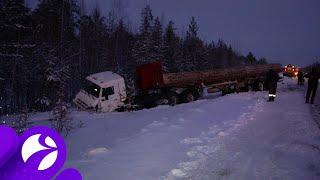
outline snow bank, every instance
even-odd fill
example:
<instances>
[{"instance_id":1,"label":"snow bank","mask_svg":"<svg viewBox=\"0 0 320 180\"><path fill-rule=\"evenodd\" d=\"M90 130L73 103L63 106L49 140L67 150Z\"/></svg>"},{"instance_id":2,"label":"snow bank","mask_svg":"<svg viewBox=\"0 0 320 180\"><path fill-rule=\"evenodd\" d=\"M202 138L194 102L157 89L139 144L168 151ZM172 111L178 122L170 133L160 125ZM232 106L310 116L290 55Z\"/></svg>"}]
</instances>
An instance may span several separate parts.
<instances>
[{"instance_id":1,"label":"snow bank","mask_svg":"<svg viewBox=\"0 0 320 180\"><path fill-rule=\"evenodd\" d=\"M75 130L66 138L69 156L66 166L72 166L80 169L85 179L182 179L310 179L314 179L320 176L319 152L320 136L310 113L310 107L304 104L303 91L296 88L295 82L287 79L279 86L280 91L276 103L266 103L267 92L234 94L216 99L204 100L172 107L166 106L134 112L97 114L84 112L73 112L73 117L84 122L83 128Z\"/></svg>"},{"instance_id":2,"label":"snow bank","mask_svg":"<svg viewBox=\"0 0 320 180\"><path fill-rule=\"evenodd\" d=\"M219 135L223 135L222 131L241 115L248 110L248 107L253 106L258 99L266 93L247 93L239 95L235 94L221 98L210 100L201 100L193 103L185 104L173 107L163 106L152 109L133 112L117 113L95 114L84 112L73 113L74 118L78 119L84 122L84 127L77 130L67 137L67 142L69 150L68 165L76 167L83 171L85 179L157 179L165 176L168 172L172 172L178 176L183 176L173 169L180 162L189 158L187 154L189 150L189 146L203 142L191 137L199 135L203 132L208 131L212 125L216 125L219 130L211 136ZM103 153L89 152L102 147L106 147L108 151Z\"/></svg>"}]
</instances>

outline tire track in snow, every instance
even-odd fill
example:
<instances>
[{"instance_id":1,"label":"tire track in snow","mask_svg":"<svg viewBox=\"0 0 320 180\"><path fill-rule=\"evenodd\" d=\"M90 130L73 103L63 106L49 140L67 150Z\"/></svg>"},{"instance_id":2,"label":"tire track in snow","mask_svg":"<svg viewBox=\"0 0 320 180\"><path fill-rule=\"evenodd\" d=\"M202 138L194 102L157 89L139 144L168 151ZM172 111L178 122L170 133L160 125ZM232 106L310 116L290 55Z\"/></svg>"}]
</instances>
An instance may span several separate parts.
<instances>
[{"instance_id":1,"label":"tire track in snow","mask_svg":"<svg viewBox=\"0 0 320 180\"><path fill-rule=\"evenodd\" d=\"M302 92L299 92L295 85L290 83L280 85L279 91L279 97L275 103L265 103L265 107L261 113L256 112L257 120L243 127L242 131L237 131L227 136L221 141L221 148L219 148L206 159L202 161L201 166L185 174L186 176L180 179L209 179L271 179L319 179L320 175L319 150L318 152L320 134L311 117L308 105L305 105Z\"/></svg>"},{"instance_id":2,"label":"tire track in snow","mask_svg":"<svg viewBox=\"0 0 320 180\"><path fill-rule=\"evenodd\" d=\"M252 121L256 121L256 114L262 111L266 101L264 98L261 98L261 93L256 93L254 95L257 99L256 103L248 108L238 119L232 121L224 122L222 126L220 125L214 125L209 127L209 131L204 132L203 131L199 137L188 138L181 140L181 144L182 143L191 147L190 148L186 155L191 159L188 161L182 162L177 165L175 169L173 169L169 172L162 179L166 180L177 179L196 179L196 174L193 173L202 169L206 169L202 166L212 159L211 155L216 152L224 148L223 139L226 138L233 138L232 136L235 132L239 131L248 124ZM216 172L224 175L230 173L228 169L223 172ZM234 155L237 156L237 153Z\"/></svg>"}]
</instances>

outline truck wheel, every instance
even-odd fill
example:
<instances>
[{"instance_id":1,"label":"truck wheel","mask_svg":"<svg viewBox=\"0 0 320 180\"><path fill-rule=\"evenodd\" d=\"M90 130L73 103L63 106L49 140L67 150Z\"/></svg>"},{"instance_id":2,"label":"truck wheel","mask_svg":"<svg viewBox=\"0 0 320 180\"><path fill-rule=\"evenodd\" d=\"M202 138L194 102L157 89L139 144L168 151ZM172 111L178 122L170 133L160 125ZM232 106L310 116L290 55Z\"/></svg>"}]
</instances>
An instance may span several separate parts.
<instances>
[{"instance_id":1,"label":"truck wheel","mask_svg":"<svg viewBox=\"0 0 320 180\"><path fill-rule=\"evenodd\" d=\"M125 112L127 110L126 107L122 106L120 107L119 107L116 109L114 110L117 112Z\"/></svg>"},{"instance_id":2,"label":"truck wheel","mask_svg":"<svg viewBox=\"0 0 320 180\"><path fill-rule=\"evenodd\" d=\"M156 103L155 106L164 105L168 105L169 104L169 100L164 98L162 99L160 99L155 102Z\"/></svg>"},{"instance_id":3,"label":"truck wheel","mask_svg":"<svg viewBox=\"0 0 320 180\"><path fill-rule=\"evenodd\" d=\"M222 89L221 93L222 91L222 96L224 96L228 94L227 89L226 88Z\"/></svg>"},{"instance_id":4,"label":"truck wheel","mask_svg":"<svg viewBox=\"0 0 320 180\"><path fill-rule=\"evenodd\" d=\"M187 103L191 102L195 100L194 96L192 92L188 92L187 94L186 92L185 99L186 104Z\"/></svg>"},{"instance_id":5,"label":"truck wheel","mask_svg":"<svg viewBox=\"0 0 320 180\"><path fill-rule=\"evenodd\" d=\"M176 94L170 94L169 97L169 105L174 106L177 104L178 104L178 98Z\"/></svg>"},{"instance_id":6,"label":"truck wheel","mask_svg":"<svg viewBox=\"0 0 320 180\"><path fill-rule=\"evenodd\" d=\"M249 86L248 84L248 92L252 92L253 91L253 87L251 83Z\"/></svg>"}]
</instances>

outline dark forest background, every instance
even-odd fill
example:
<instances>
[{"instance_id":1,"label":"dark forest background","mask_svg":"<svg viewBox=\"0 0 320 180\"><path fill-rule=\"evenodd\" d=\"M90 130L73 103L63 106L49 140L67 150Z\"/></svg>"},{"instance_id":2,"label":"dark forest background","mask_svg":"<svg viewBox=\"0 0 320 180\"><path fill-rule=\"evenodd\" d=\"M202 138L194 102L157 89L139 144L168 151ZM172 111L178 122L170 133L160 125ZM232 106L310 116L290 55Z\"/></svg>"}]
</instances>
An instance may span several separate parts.
<instances>
[{"instance_id":1,"label":"dark forest background","mask_svg":"<svg viewBox=\"0 0 320 180\"><path fill-rule=\"evenodd\" d=\"M198 34L199 28L195 18L190 17L190 23L183 35L178 35L177 30L173 21L164 24L159 17L153 16L151 6L146 6L141 12L141 22L133 22L139 25L139 29L135 31L120 13L123 9L120 0L113 4L111 12L101 12L98 7L89 12L85 13L81 5L73 0L40 0L36 8L32 9L25 6L24 0L0 0L0 113L6 114L18 112L26 107L30 110L41 111L51 110L59 99L69 103L83 85L83 81L87 75L103 71L112 71L122 75L125 79L129 90L134 90L135 74L135 69L137 65L159 60L163 60L166 72L193 71L228 67L241 65L260 64L267 63L265 58L258 59L251 53L245 56L238 53L221 39L216 42L201 39ZM101 14L109 14L105 17Z\"/></svg>"}]
</instances>

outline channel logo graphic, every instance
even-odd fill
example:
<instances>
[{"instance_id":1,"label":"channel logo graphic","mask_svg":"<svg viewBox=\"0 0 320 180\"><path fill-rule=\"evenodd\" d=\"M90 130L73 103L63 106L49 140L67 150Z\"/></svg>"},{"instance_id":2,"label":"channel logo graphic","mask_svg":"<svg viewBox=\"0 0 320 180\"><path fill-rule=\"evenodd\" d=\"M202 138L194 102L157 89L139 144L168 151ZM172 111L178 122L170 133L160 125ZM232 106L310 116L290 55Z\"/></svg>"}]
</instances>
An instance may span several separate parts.
<instances>
[{"instance_id":1,"label":"channel logo graphic","mask_svg":"<svg viewBox=\"0 0 320 180\"><path fill-rule=\"evenodd\" d=\"M58 180L65 180L69 179L78 180L82 179L81 175L77 170L72 168L63 170L58 176L57 174L64 165L66 158L66 146L62 137L51 128L39 126L31 128L26 131L19 137L16 134L14 130L9 127L4 126L0 126L0 179L3 180L34 179L39 180L48 180L54 178Z\"/></svg>"},{"instance_id":2,"label":"channel logo graphic","mask_svg":"<svg viewBox=\"0 0 320 180\"><path fill-rule=\"evenodd\" d=\"M50 168L56 161L58 156L58 152L56 143L50 137L46 137L45 140L46 145L50 146L51 147L46 147L40 144L39 141L41 134L37 134L28 138L24 143L22 147L22 151L21 152L23 161L26 163L27 163L27 161L30 157L39 152L44 150L55 149L55 150L44 157L40 163L39 167L38 165L38 170L46 170Z\"/></svg>"}]
</instances>

